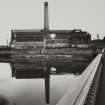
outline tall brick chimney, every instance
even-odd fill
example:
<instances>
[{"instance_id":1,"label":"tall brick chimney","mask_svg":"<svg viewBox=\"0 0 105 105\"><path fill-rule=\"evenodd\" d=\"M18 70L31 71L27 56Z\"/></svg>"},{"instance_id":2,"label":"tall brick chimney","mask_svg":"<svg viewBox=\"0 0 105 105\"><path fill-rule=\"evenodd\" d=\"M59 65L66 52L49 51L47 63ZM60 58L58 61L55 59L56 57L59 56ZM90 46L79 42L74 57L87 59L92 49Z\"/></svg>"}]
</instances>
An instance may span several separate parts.
<instances>
[{"instance_id":1,"label":"tall brick chimney","mask_svg":"<svg viewBox=\"0 0 105 105\"><path fill-rule=\"evenodd\" d=\"M48 7L48 2L44 2L44 30L47 31L49 30L49 20Z\"/></svg>"}]
</instances>

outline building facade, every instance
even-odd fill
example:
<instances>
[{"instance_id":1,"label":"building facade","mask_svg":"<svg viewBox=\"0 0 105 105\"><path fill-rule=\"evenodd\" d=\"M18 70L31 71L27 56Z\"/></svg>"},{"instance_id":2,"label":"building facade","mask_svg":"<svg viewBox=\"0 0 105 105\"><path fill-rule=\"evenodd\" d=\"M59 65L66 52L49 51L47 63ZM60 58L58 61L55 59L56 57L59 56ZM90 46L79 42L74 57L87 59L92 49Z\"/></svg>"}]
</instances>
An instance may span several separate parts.
<instances>
[{"instance_id":1,"label":"building facade","mask_svg":"<svg viewBox=\"0 0 105 105\"><path fill-rule=\"evenodd\" d=\"M49 31L49 37L45 37L44 32L40 30L39 31L33 30L13 30L11 34L11 47L17 49L32 49L39 48L39 49L47 47L45 48L60 48L75 47L84 47L88 46L88 45L91 41L91 35L88 33L84 31L78 30L71 30L65 31L60 30L52 31L54 30ZM55 34L55 37L53 38L50 37L51 34Z\"/></svg>"}]
</instances>

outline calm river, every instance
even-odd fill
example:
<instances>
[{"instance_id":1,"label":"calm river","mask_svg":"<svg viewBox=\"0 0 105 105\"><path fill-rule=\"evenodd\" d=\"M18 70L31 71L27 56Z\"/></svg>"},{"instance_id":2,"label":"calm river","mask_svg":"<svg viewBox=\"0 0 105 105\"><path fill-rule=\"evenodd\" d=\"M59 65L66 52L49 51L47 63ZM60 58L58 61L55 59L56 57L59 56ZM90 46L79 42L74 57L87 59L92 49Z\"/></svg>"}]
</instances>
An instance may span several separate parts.
<instances>
[{"instance_id":1,"label":"calm river","mask_svg":"<svg viewBox=\"0 0 105 105\"><path fill-rule=\"evenodd\" d=\"M10 64L8 63L0 63L0 94L7 98L10 101L14 103L16 103L16 105L46 105L45 96L45 82L43 75L45 75L46 75L45 72L48 71L49 71L50 79L50 105L56 105L56 104L67 91L71 86L78 78L84 71L84 70L89 63L90 62L84 61L73 62L69 61L71 62L67 62L67 64L60 62L57 64L43 65L33 64L19 63L17 63L19 62ZM40 74L44 74L42 75Z\"/></svg>"}]
</instances>

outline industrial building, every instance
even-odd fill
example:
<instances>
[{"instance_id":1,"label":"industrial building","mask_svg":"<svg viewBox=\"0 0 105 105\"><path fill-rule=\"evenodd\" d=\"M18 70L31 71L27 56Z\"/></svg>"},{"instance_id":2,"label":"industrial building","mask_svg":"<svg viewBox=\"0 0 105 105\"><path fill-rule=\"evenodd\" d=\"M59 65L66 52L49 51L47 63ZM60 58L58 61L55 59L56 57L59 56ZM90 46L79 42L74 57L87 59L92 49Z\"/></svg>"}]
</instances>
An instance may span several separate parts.
<instances>
[{"instance_id":1,"label":"industrial building","mask_svg":"<svg viewBox=\"0 0 105 105\"><path fill-rule=\"evenodd\" d=\"M48 2L45 2L44 5L44 29L34 30L35 29L31 30L12 30L11 33L11 38L10 47L14 48L15 49L34 49L51 48L59 48L76 47L86 47L86 46L88 47L89 42L90 44L91 39L91 35L88 33L84 31L75 29L73 30L49 30L49 25L48 8ZM52 34L55 35L53 38L51 36Z\"/></svg>"},{"instance_id":2,"label":"industrial building","mask_svg":"<svg viewBox=\"0 0 105 105\"><path fill-rule=\"evenodd\" d=\"M27 49L42 48L60 48L58 47L62 48L63 46L63 48L67 47L65 48L70 47L77 47L87 45L91 42L91 35L88 33L84 31L78 30L68 30L68 32L58 30L54 30L54 33L53 30L50 30L49 32L49 36L47 39L45 36L43 31L41 30L40 30L36 32L36 30L12 30L11 43L11 47L12 47L16 49ZM54 36L53 40L50 36L51 34L55 34L55 38Z\"/></svg>"}]
</instances>

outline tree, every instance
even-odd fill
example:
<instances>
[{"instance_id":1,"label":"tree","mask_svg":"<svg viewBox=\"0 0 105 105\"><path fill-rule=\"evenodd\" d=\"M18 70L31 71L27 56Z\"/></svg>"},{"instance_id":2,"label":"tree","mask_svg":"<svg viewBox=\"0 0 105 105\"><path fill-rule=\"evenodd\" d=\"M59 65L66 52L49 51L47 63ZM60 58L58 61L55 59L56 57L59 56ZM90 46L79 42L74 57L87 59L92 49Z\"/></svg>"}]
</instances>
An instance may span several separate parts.
<instances>
[{"instance_id":1,"label":"tree","mask_svg":"<svg viewBox=\"0 0 105 105\"><path fill-rule=\"evenodd\" d=\"M105 36L102 40L105 45Z\"/></svg>"}]
</instances>

